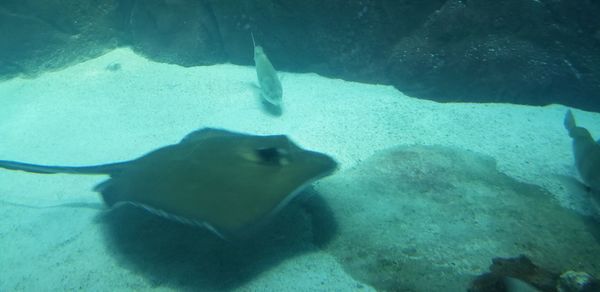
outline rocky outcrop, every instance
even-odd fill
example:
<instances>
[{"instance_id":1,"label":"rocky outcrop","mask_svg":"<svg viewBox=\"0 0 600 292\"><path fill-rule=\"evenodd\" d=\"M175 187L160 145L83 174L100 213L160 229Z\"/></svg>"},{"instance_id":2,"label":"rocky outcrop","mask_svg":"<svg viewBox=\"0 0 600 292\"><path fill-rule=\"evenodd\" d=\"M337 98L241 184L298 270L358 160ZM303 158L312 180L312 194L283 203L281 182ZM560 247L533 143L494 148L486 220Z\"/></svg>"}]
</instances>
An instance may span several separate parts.
<instances>
[{"instance_id":1,"label":"rocky outcrop","mask_svg":"<svg viewBox=\"0 0 600 292\"><path fill-rule=\"evenodd\" d=\"M279 71L314 72L327 76L365 82L391 84L409 95L441 101L508 102L539 105L561 103L590 110L600 111L600 22L600 4L596 1L509 0L505 1L481 0L435 0L413 1L409 0L303 1L276 0L239 1L203 0L110 0L97 4L90 1L74 1L8 0L0 4L0 31L9 40L0 44L0 75L9 77L19 73L31 74L43 70L55 68L93 56L118 45L130 45L139 53L154 60L189 66L228 62L245 65L252 64L251 31Z\"/></svg>"},{"instance_id":2,"label":"rocky outcrop","mask_svg":"<svg viewBox=\"0 0 600 292\"><path fill-rule=\"evenodd\" d=\"M263 46L277 68L283 70L314 72L329 76L354 80L383 83L386 79L384 68L394 43L418 27L423 23L427 16L444 2L441 0L420 2L412 4L389 0L375 1L349 1L337 0L324 2L315 0L301 1L273 1L269 0L237 2L233 5L227 1L208 0L218 22L226 54L233 63L252 64L252 45L249 32L253 32L258 43Z\"/></svg>"},{"instance_id":3,"label":"rocky outcrop","mask_svg":"<svg viewBox=\"0 0 600 292\"><path fill-rule=\"evenodd\" d=\"M469 1L451 0L430 16L427 22L409 37L404 38L396 44L391 55L387 74L392 84L410 95L442 101L507 102L542 105L552 103L560 103L600 111L600 53L600 19L596 17L600 10L600 5L587 1L574 2L566 1L493 1L489 0Z\"/></svg>"},{"instance_id":4,"label":"rocky outcrop","mask_svg":"<svg viewBox=\"0 0 600 292\"><path fill-rule=\"evenodd\" d=\"M129 24L130 37L129 41L134 49L139 53L157 61L172 63L188 66L212 64L226 61L217 24L210 7L206 5L201 1L193 0L145 0L135 2L130 15Z\"/></svg>"},{"instance_id":5,"label":"rocky outcrop","mask_svg":"<svg viewBox=\"0 0 600 292\"><path fill-rule=\"evenodd\" d=\"M100 2L72 0L67 1L51 0L28 0L24 1L14 0L8 0L0 2L0 34L4 38L0 43L0 78L8 78L21 74L32 76L44 71L60 68L101 54L117 46L123 38L126 25L125 16L129 10L127 1L109 0Z\"/></svg>"}]
</instances>

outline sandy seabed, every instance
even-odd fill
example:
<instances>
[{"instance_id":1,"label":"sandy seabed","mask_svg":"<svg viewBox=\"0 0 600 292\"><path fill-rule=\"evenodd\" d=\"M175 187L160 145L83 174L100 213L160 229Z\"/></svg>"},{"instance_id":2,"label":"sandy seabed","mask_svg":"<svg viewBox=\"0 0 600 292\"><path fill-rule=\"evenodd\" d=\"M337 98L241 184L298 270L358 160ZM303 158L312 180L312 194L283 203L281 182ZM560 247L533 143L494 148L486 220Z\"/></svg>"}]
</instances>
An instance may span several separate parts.
<instances>
[{"instance_id":1,"label":"sandy seabed","mask_svg":"<svg viewBox=\"0 0 600 292\"><path fill-rule=\"evenodd\" d=\"M340 172L351 168L381 150L400 145L443 145L469 150L496 158L500 171L520 181L541 186L549 191L562 206L583 213L589 212L585 196L571 193L559 177L576 177L570 141L562 122L567 107L556 105L541 107L501 104L443 104L409 97L390 86L362 84L308 74L283 73L284 100L282 114L275 115L263 106L257 94L254 68L226 64L187 68L148 61L123 47L95 59L55 72L46 73L34 79L18 78L0 83L0 159L52 165L89 165L133 159L161 146L176 143L188 133L203 127L214 127L257 134L286 134L302 147L330 154L341 164ZM101 199L91 188L106 178L100 176L42 175L0 170L0 291L115 290L178 290L177 284L162 285L122 265L107 245L95 219L101 207ZM234 288L239 291L275 291L292 290L365 291L372 288L354 280L330 254L317 248L274 264ZM574 110L578 123L588 128L596 138L600 135L600 114ZM107 66L119 63L121 69L108 71Z\"/></svg>"}]
</instances>

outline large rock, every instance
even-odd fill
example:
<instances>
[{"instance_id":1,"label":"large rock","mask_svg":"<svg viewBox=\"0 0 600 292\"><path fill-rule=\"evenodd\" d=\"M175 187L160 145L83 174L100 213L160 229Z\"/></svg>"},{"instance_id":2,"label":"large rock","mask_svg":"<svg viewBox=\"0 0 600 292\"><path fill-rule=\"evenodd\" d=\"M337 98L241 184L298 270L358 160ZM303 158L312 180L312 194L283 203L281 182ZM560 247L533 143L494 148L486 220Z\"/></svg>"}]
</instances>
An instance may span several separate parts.
<instances>
[{"instance_id":1,"label":"large rock","mask_svg":"<svg viewBox=\"0 0 600 292\"><path fill-rule=\"evenodd\" d=\"M3 39L0 43L0 78L6 78L21 74L30 75L35 75L41 72L58 68L97 56L117 46L125 28L125 16L129 11L127 1L111 0L98 2L73 0L64 1L56 0L8 0L0 2L0 33Z\"/></svg>"},{"instance_id":2,"label":"large rock","mask_svg":"<svg viewBox=\"0 0 600 292\"><path fill-rule=\"evenodd\" d=\"M409 95L441 101L506 102L540 105L554 103L560 103L600 111L600 104L600 20L597 16L600 11L600 4L592 1L523 1L517 0L501 1L485 0L471 1L449 0L414 34L399 41L390 57L388 76L392 84Z\"/></svg>"},{"instance_id":3,"label":"large rock","mask_svg":"<svg viewBox=\"0 0 600 292\"><path fill-rule=\"evenodd\" d=\"M266 52L277 69L282 70L315 72L332 77L382 83L386 78L384 70L388 55L396 41L421 25L430 13L434 11L442 4L444 0L412 1L395 1L391 0L371 1L345 1L341 0L325 1L312 0L304 1L276 1L272 0L250 1L234 1L208 0L218 23L227 56L232 63L252 64L252 43L249 33L253 32L257 42L264 47Z\"/></svg>"},{"instance_id":4,"label":"large rock","mask_svg":"<svg viewBox=\"0 0 600 292\"><path fill-rule=\"evenodd\" d=\"M412 96L440 101L495 102L509 102L540 105L559 103L600 112L600 17L600 3L596 1L511 0L505 1L483 0L401 0L317 1L269 0L247 1L223 0L108 0L98 4L89 0L76 1L8 0L0 3L0 31L7 40L0 43L0 76L13 76L19 73L34 74L41 70L56 68L97 55L117 45L130 45L139 53L154 60L189 66L229 62L246 65L253 64L251 32L270 58L276 69L281 71L312 72L332 77L365 82L390 84Z\"/></svg>"},{"instance_id":5,"label":"large rock","mask_svg":"<svg viewBox=\"0 0 600 292\"><path fill-rule=\"evenodd\" d=\"M600 6L592 1L577 2L559 1L496 1L488 0L466 1L455 0L399 1L384 0L374 1L294 1L286 0L234 1L206 0L202 2L187 0L155 0L141 4L155 18L177 19L175 30L167 34L153 26L142 25L132 31L147 30L145 39L152 40L147 46L137 46L140 52L153 52L146 55L186 65L202 64L221 61L221 54L231 63L252 65L252 47L250 32L254 33L257 42L263 46L277 69L283 71L307 71L333 77L360 81L392 84L409 95L441 101L462 101L511 102L538 105L560 103L600 111L600 56L596 53L600 48L599 18ZM203 19L203 30L193 29L199 19ZM205 38L196 42L199 34ZM180 58L191 54L194 58Z\"/></svg>"},{"instance_id":6,"label":"large rock","mask_svg":"<svg viewBox=\"0 0 600 292\"><path fill-rule=\"evenodd\" d=\"M203 65L224 62L223 45L214 16L210 8L201 1L191 0L137 0L132 8L130 19L130 41L133 48L139 53L157 61L179 64L184 66Z\"/></svg>"}]
</instances>

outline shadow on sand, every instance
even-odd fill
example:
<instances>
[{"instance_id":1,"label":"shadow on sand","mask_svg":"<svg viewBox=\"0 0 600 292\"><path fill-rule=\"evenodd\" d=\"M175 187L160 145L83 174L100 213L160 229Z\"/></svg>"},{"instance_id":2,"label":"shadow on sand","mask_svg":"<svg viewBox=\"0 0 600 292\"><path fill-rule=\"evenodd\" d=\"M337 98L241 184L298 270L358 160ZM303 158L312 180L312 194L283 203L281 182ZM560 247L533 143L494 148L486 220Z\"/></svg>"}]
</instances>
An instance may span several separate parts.
<instances>
[{"instance_id":1,"label":"shadow on sand","mask_svg":"<svg viewBox=\"0 0 600 292\"><path fill-rule=\"evenodd\" d=\"M248 238L237 241L225 241L206 230L166 220L135 207L124 206L107 213L99 218L105 230L105 237L109 248L122 266L145 276L151 285L156 287L165 286L181 290L228 290L244 284L263 272L292 257L315 249L329 242L336 232L337 226L329 207L319 195L304 194L278 214L265 226Z\"/></svg>"}]
</instances>

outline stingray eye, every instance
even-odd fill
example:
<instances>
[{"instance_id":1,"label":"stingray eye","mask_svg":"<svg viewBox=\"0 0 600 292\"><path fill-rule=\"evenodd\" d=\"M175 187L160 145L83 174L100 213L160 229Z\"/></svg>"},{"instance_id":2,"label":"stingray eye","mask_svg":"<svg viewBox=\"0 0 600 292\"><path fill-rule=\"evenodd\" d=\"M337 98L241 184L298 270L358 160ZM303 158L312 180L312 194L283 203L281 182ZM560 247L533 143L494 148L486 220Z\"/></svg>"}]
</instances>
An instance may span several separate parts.
<instances>
[{"instance_id":1,"label":"stingray eye","mask_svg":"<svg viewBox=\"0 0 600 292\"><path fill-rule=\"evenodd\" d=\"M257 156L261 162L267 164L284 165L289 163L287 152L285 149L273 147L268 147L266 148L260 148L255 150Z\"/></svg>"}]
</instances>

